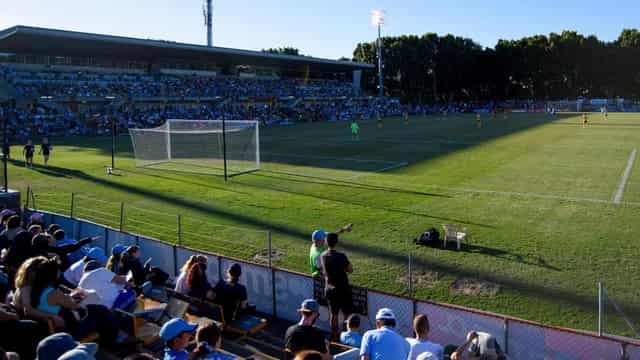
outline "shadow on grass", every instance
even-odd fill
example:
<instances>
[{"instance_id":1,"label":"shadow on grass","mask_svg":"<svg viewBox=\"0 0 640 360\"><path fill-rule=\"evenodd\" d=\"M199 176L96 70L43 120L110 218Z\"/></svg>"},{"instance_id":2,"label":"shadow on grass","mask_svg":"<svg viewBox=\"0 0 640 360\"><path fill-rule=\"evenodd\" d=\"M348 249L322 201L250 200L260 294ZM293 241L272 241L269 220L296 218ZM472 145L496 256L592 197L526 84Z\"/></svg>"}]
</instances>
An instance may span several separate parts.
<instances>
[{"instance_id":1,"label":"shadow on grass","mask_svg":"<svg viewBox=\"0 0 640 360\"><path fill-rule=\"evenodd\" d=\"M258 219L219 208L213 205L196 202L138 187L112 181L105 178L97 177L81 171L49 166L45 170L53 175L71 177L131 194L147 197L176 206L194 209L205 214L214 215L249 226L266 229L292 237L308 243L309 233L300 231L290 227L273 223L265 219ZM505 288L517 291L527 296L546 300L553 299L570 304L588 311L595 311L597 303L595 296L582 296L568 290L543 286L526 282L504 275L464 268L438 260L433 259L415 258L414 265L418 268L428 269L458 277L480 278L497 284ZM351 254L365 258L374 258L384 262L402 266L406 263L406 254L396 253L372 243L365 245L347 242L341 242L340 247ZM640 308L639 304L620 303L630 314L640 314ZM34 165L34 169L42 169L42 166Z\"/></svg>"}]
</instances>

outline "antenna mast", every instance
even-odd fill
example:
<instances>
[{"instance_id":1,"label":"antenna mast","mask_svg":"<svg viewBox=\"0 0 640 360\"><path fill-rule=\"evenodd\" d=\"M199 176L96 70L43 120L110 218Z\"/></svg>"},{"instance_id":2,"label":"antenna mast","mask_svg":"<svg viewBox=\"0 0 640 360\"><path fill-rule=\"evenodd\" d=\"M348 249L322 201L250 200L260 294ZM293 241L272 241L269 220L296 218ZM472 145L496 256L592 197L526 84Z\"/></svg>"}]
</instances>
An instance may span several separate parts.
<instances>
[{"instance_id":1,"label":"antenna mast","mask_svg":"<svg viewBox=\"0 0 640 360\"><path fill-rule=\"evenodd\" d=\"M207 31L207 46L212 48L213 44L213 30L212 28L213 24L212 20L213 12L213 0L204 0L203 9L204 20Z\"/></svg>"}]
</instances>

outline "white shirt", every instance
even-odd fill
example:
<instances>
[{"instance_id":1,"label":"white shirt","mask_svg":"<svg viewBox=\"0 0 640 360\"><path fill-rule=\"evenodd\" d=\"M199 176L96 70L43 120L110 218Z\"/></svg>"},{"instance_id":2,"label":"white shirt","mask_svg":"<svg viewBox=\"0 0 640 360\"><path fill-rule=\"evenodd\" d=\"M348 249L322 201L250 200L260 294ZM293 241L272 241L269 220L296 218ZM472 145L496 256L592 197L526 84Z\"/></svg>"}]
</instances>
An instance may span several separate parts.
<instances>
[{"instance_id":1,"label":"white shirt","mask_svg":"<svg viewBox=\"0 0 640 360\"><path fill-rule=\"evenodd\" d=\"M421 340L413 338L406 338L410 345L410 351L407 360L416 360L418 357L420 355L427 352L431 353L434 359L443 360L444 355L443 352L443 347L440 345L427 340Z\"/></svg>"},{"instance_id":2,"label":"white shirt","mask_svg":"<svg viewBox=\"0 0 640 360\"><path fill-rule=\"evenodd\" d=\"M186 283L187 277L187 273L182 271L176 280L175 291L180 294L187 295L188 293L188 289Z\"/></svg>"},{"instance_id":3,"label":"white shirt","mask_svg":"<svg viewBox=\"0 0 640 360\"><path fill-rule=\"evenodd\" d=\"M104 268L99 268L84 274L79 282L78 287L87 290L94 290L100 298L101 304L111 309L120 292L123 289L123 285L115 284L112 282L116 274Z\"/></svg>"},{"instance_id":4,"label":"white shirt","mask_svg":"<svg viewBox=\"0 0 640 360\"><path fill-rule=\"evenodd\" d=\"M65 279L73 285L77 286L81 279L84 273L83 271L85 263L83 259L81 259L73 264L65 271L63 275Z\"/></svg>"}]
</instances>

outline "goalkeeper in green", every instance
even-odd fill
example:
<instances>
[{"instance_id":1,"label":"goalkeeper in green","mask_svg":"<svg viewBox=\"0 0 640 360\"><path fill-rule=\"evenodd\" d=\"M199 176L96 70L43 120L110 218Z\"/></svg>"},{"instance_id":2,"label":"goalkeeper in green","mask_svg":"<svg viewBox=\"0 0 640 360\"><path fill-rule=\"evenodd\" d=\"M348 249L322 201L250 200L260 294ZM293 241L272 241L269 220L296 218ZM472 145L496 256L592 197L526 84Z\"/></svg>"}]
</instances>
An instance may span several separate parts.
<instances>
[{"instance_id":1,"label":"goalkeeper in green","mask_svg":"<svg viewBox=\"0 0 640 360\"><path fill-rule=\"evenodd\" d=\"M359 140L359 126L355 119L353 119L351 124L350 127L351 128L352 140Z\"/></svg>"}]
</instances>

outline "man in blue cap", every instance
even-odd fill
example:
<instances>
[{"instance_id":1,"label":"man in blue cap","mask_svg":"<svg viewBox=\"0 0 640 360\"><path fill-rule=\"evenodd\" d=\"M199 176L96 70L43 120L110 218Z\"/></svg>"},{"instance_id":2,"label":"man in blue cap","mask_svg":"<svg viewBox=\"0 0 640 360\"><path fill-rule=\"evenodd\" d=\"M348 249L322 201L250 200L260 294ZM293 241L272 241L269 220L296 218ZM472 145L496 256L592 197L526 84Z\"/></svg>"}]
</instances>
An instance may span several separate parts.
<instances>
[{"instance_id":1,"label":"man in blue cap","mask_svg":"<svg viewBox=\"0 0 640 360\"><path fill-rule=\"evenodd\" d=\"M310 272L313 277L320 276L322 273L320 261L320 255L328 249L326 244L326 240L328 233L323 230L315 230L312 234L312 244L310 250L309 256L310 262ZM336 232L337 234L341 234L345 232L349 232L352 230L353 224L347 224Z\"/></svg>"},{"instance_id":2,"label":"man in blue cap","mask_svg":"<svg viewBox=\"0 0 640 360\"><path fill-rule=\"evenodd\" d=\"M406 339L394 331L396 324L396 318L392 310L388 308L381 308L376 315L376 329L367 331L363 337L360 352L360 360L384 360L407 359L410 350L410 346Z\"/></svg>"},{"instance_id":3,"label":"man in blue cap","mask_svg":"<svg viewBox=\"0 0 640 360\"><path fill-rule=\"evenodd\" d=\"M299 323L288 328L285 335L285 348L294 354L306 350L314 350L327 355L329 354L328 344L323 332L318 328L314 326L315 322L319 316L320 305L315 299L308 299L303 301L298 311L301 315L301 319Z\"/></svg>"},{"instance_id":4,"label":"man in blue cap","mask_svg":"<svg viewBox=\"0 0 640 360\"><path fill-rule=\"evenodd\" d=\"M186 349L198 325L196 324L189 324L184 319L176 318L165 323L160 330L159 335L165 342L165 346L163 360L186 360L194 357Z\"/></svg>"}]
</instances>

